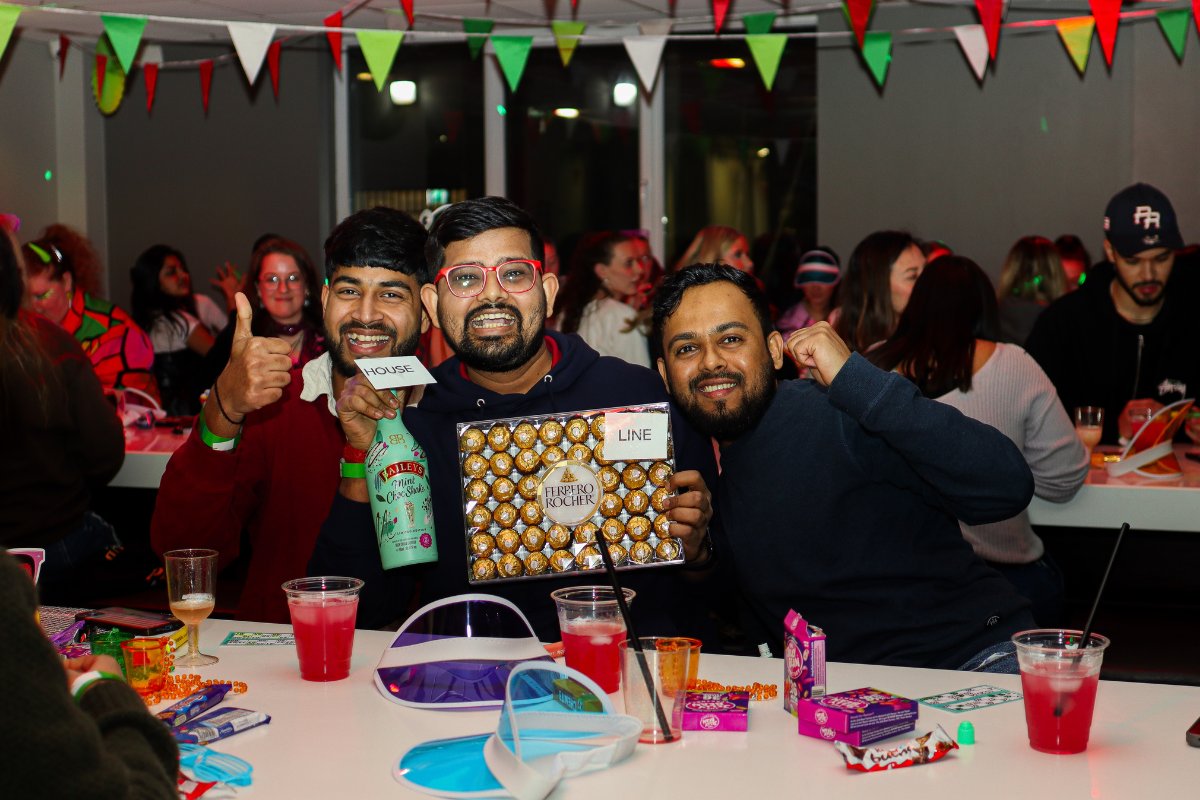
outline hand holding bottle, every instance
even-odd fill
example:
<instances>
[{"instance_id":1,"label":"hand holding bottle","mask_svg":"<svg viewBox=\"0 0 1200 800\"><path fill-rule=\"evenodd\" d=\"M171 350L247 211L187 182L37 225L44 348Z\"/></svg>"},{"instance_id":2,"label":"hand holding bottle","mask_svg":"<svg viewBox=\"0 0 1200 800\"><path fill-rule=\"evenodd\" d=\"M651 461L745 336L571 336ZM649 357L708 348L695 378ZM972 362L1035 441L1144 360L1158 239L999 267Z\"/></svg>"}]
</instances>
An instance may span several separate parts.
<instances>
[{"instance_id":1,"label":"hand holding bottle","mask_svg":"<svg viewBox=\"0 0 1200 800\"><path fill-rule=\"evenodd\" d=\"M350 445L356 449L368 450L375 437L378 419L395 419L410 389L401 389L394 393L390 390L377 390L373 388L367 378L360 372L347 381L336 403L337 415Z\"/></svg>"}]
</instances>

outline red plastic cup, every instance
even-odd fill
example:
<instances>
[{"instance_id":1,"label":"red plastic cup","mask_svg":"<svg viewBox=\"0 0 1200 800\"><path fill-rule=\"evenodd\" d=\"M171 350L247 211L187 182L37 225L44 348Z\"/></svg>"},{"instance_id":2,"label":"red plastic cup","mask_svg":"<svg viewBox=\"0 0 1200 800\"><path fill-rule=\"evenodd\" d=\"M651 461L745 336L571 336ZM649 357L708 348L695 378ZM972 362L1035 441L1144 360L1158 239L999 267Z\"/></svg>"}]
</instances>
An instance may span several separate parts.
<instances>
[{"instance_id":1,"label":"red plastic cup","mask_svg":"<svg viewBox=\"0 0 1200 800\"><path fill-rule=\"evenodd\" d=\"M1098 634L1091 634L1090 646L1081 650L1082 632L1062 630L1032 630L1016 634L1011 638L1016 645L1021 675L1030 746L1037 751L1054 754L1071 754L1085 751L1088 744L1103 654L1110 640Z\"/></svg>"},{"instance_id":2,"label":"red plastic cup","mask_svg":"<svg viewBox=\"0 0 1200 800\"><path fill-rule=\"evenodd\" d=\"M287 596L294 633L301 677L311 681L336 681L348 677L353 647L355 623L359 592L364 583L361 579L340 577L313 577L288 581L282 585Z\"/></svg>"}]
</instances>

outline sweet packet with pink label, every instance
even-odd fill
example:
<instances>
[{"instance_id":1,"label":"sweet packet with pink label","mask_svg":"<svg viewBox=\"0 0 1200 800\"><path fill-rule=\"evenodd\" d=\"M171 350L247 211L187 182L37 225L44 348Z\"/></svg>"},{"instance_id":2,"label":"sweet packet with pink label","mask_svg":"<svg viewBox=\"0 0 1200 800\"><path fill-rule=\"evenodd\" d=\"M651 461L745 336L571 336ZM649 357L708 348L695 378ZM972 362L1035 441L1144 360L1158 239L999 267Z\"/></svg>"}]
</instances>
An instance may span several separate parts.
<instances>
[{"instance_id":1,"label":"sweet packet with pink label","mask_svg":"<svg viewBox=\"0 0 1200 800\"><path fill-rule=\"evenodd\" d=\"M699 691L687 691L683 714L682 729L686 731L746 731L748 727L749 692L740 691L718 692Z\"/></svg>"},{"instance_id":2,"label":"sweet packet with pink label","mask_svg":"<svg viewBox=\"0 0 1200 800\"><path fill-rule=\"evenodd\" d=\"M821 628L808 624L795 610L790 610L785 618L784 647L785 672L784 679L784 709L797 716L798 705L801 701L825 695L826 636Z\"/></svg>"}]
</instances>

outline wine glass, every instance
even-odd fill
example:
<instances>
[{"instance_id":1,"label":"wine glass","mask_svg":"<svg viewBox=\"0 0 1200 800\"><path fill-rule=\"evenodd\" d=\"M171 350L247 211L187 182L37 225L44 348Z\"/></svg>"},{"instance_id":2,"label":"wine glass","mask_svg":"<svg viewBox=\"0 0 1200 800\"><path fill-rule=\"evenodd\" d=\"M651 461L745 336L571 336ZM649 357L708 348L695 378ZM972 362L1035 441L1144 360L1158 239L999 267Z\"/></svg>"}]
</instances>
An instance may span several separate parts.
<instances>
[{"instance_id":1,"label":"wine glass","mask_svg":"<svg viewBox=\"0 0 1200 800\"><path fill-rule=\"evenodd\" d=\"M1075 411L1075 421L1077 433L1081 439L1091 452L1099 442L1102 436L1104 413L1104 407L1077 407Z\"/></svg>"},{"instance_id":2,"label":"wine glass","mask_svg":"<svg viewBox=\"0 0 1200 800\"><path fill-rule=\"evenodd\" d=\"M172 613L187 625L189 649L187 655L175 658L174 665L181 667L199 667L218 663L218 657L201 654L199 650L199 624L211 614L215 606L215 587L217 571L218 551L205 549L184 549L164 552L169 600Z\"/></svg>"}]
</instances>

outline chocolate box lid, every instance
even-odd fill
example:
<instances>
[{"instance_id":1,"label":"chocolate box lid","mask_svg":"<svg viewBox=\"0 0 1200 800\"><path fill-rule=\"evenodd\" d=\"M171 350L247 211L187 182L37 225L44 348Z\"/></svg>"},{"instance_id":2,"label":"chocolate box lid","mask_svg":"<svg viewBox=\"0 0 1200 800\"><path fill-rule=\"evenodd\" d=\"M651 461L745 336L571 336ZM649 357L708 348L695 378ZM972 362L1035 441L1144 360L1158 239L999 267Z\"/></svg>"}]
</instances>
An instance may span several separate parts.
<instances>
[{"instance_id":1,"label":"chocolate box lid","mask_svg":"<svg viewBox=\"0 0 1200 800\"><path fill-rule=\"evenodd\" d=\"M842 732L848 732L915 719L919 716L919 707L916 701L869 687L798 701L797 714L800 719Z\"/></svg>"}]
</instances>

